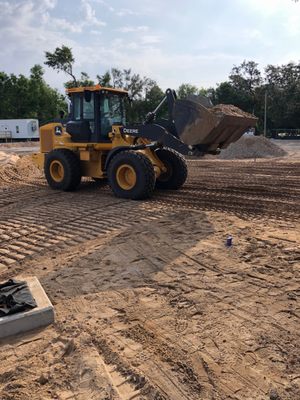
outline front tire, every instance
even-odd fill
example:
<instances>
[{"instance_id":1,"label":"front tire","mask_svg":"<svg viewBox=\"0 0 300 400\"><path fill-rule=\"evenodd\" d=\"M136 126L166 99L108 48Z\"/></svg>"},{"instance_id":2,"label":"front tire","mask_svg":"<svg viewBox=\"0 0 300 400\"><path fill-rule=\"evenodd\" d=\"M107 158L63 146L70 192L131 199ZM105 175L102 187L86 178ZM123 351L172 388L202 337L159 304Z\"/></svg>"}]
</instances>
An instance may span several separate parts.
<instances>
[{"instance_id":1,"label":"front tire","mask_svg":"<svg viewBox=\"0 0 300 400\"><path fill-rule=\"evenodd\" d=\"M50 152L46 155L44 168L46 180L51 188L66 191L71 191L76 189L80 183L81 179L80 162L79 158L71 150L65 149L55 149Z\"/></svg>"},{"instance_id":2,"label":"front tire","mask_svg":"<svg viewBox=\"0 0 300 400\"><path fill-rule=\"evenodd\" d=\"M187 178L187 166L186 162L184 158L181 154L174 150L167 148L163 148L161 149L157 149L155 153L162 162L167 169L167 171L159 176L156 181L156 188L160 189L178 190L185 182Z\"/></svg>"},{"instance_id":3,"label":"front tire","mask_svg":"<svg viewBox=\"0 0 300 400\"><path fill-rule=\"evenodd\" d=\"M152 195L155 185L155 174L153 166L150 160L144 155L140 153L132 151L122 151L114 156L110 162L107 170L107 174L110 187L116 196L118 197L136 200L148 198Z\"/></svg>"}]
</instances>

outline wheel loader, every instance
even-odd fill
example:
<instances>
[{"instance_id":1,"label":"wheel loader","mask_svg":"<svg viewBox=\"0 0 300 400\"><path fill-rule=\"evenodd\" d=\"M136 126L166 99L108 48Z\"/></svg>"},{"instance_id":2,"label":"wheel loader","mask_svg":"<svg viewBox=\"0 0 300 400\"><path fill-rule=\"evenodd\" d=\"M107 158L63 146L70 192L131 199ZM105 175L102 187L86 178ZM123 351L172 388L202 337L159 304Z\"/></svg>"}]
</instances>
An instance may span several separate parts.
<instances>
[{"instance_id":1,"label":"wheel loader","mask_svg":"<svg viewBox=\"0 0 300 400\"><path fill-rule=\"evenodd\" d=\"M129 98L127 90L108 88L97 85L90 87L76 87L67 90L71 105L68 120L57 120L40 127L40 152L33 155L33 159L38 166L44 169L46 179L51 188L66 191L75 190L79 185L82 177L90 177L95 180L106 179L115 195L122 198L135 199L143 199L151 196L155 188L177 190L185 183L187 176L187 167L184 155L201 156L208 153L215 154L237 139L249 128L255 126L257 119L249 114L234 115L212 112L211 106L199 98L178 100L175 91L168 89L164 97L153 112L148 113L143 122L138 124L127 124L125 117L125 102ZM168 117L159 119L158 115L163 105L167 103Z\"/></svg>"}]
</instances>

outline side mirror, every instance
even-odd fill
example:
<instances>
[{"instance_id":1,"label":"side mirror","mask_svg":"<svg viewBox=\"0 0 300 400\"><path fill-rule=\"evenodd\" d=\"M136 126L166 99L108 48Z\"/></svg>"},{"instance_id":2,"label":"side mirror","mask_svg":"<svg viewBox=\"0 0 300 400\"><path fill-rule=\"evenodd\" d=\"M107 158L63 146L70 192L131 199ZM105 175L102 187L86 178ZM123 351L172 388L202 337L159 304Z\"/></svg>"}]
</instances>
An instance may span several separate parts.
<instances>
[{"instance_id":1,"label":"side mirror","mask_svg":"<svg viewBox=\"0 0 300 400\"><path fill-rule=\"evenodd\" d=\"M84 98L86 102L91 102L92 94L93 93L89 90L84 90Z\"/></svg>"}]
</instances>

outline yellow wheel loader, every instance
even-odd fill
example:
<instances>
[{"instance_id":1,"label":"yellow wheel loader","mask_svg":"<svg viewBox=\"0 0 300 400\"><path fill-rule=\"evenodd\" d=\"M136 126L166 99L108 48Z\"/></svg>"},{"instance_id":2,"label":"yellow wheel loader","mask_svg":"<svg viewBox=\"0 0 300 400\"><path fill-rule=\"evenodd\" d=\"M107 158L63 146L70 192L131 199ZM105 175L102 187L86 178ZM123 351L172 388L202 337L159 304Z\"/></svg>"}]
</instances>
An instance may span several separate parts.
<instances>
[{"instance_id":1,"label":"yellow wheel loader","mask_svg":"<svg viewBox=\"0 0 300 400\"><path fill-rule=\"evenodd\" d=\"M175 91L168 89L164 97L155 110L147 115L143 123L130 125L125 121L125 101L128 97L128 92L120 89L106 88L97 85L92 87L81 87L68 89L67 93L71 101L70 113L67 120L57 120L40 127L40 153L34 154L33 159L39 167L44 169L46 179L51 188L67 191L75 190L79 185L82 177L90 177L96 179L106 179L115 195L122 198L141 199L151 196L155 188L164 189L179 189L184 183L187 177L187 168L184 155L195 155L199 156L209 153L215 154L221 149L237 139L250 127L255 126L256 118L243 112L239 114L233 113L213 112L209 105L198 98L178 100ZM166 102L168 107L168 119L158 119L157 115Z\"/></svg>"}]
</instances>

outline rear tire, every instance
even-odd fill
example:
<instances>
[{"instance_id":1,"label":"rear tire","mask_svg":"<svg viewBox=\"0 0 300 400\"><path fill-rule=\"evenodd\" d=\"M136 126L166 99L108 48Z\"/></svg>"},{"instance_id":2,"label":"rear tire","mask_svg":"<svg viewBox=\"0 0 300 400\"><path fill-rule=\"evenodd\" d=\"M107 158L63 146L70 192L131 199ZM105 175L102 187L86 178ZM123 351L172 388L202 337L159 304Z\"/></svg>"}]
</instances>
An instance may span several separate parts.
<instances>
[{"instance_id":1,"label":"rear tire","mask_svg":"<svg viewBox=\"0 0 300 400\"><path fill-rule=\"evenodd\" d=\"M136 200L148 198L152 195L155 185L155 174L153 166L150 160L143 154L132 151L122 151L113 157L108 166L107 173L109 184L114 194L118 197Z\"/></svg>"},{"instance_id":2,"label":"rear tire","mask_svg":"<svg viewBox=\"0 0 300 400\"><path fill-rule=\"evenodd\" d=\"M71 150L65 149L55 149L50 152L46 155L44 168L46 179L48 183L51 188L66 191L71 191L76 189L80 183L81 179L80 162L79 158Z\"/></svg>"},{"instance_id":3,"label":"rear tire","mask_svg":"<svg viewBox=\"0 0 300 400\"><path fill-rule=\"evenodd\" d=\"M155 153L158 157L163 163L167 169L167 171L159 176L156 181L156 188L160 189L178 190L185 182L187 178L187 166L186 162L184 158L181 154L174 150L167 148L157 149Z\"/></svg>"}]
</instances>

